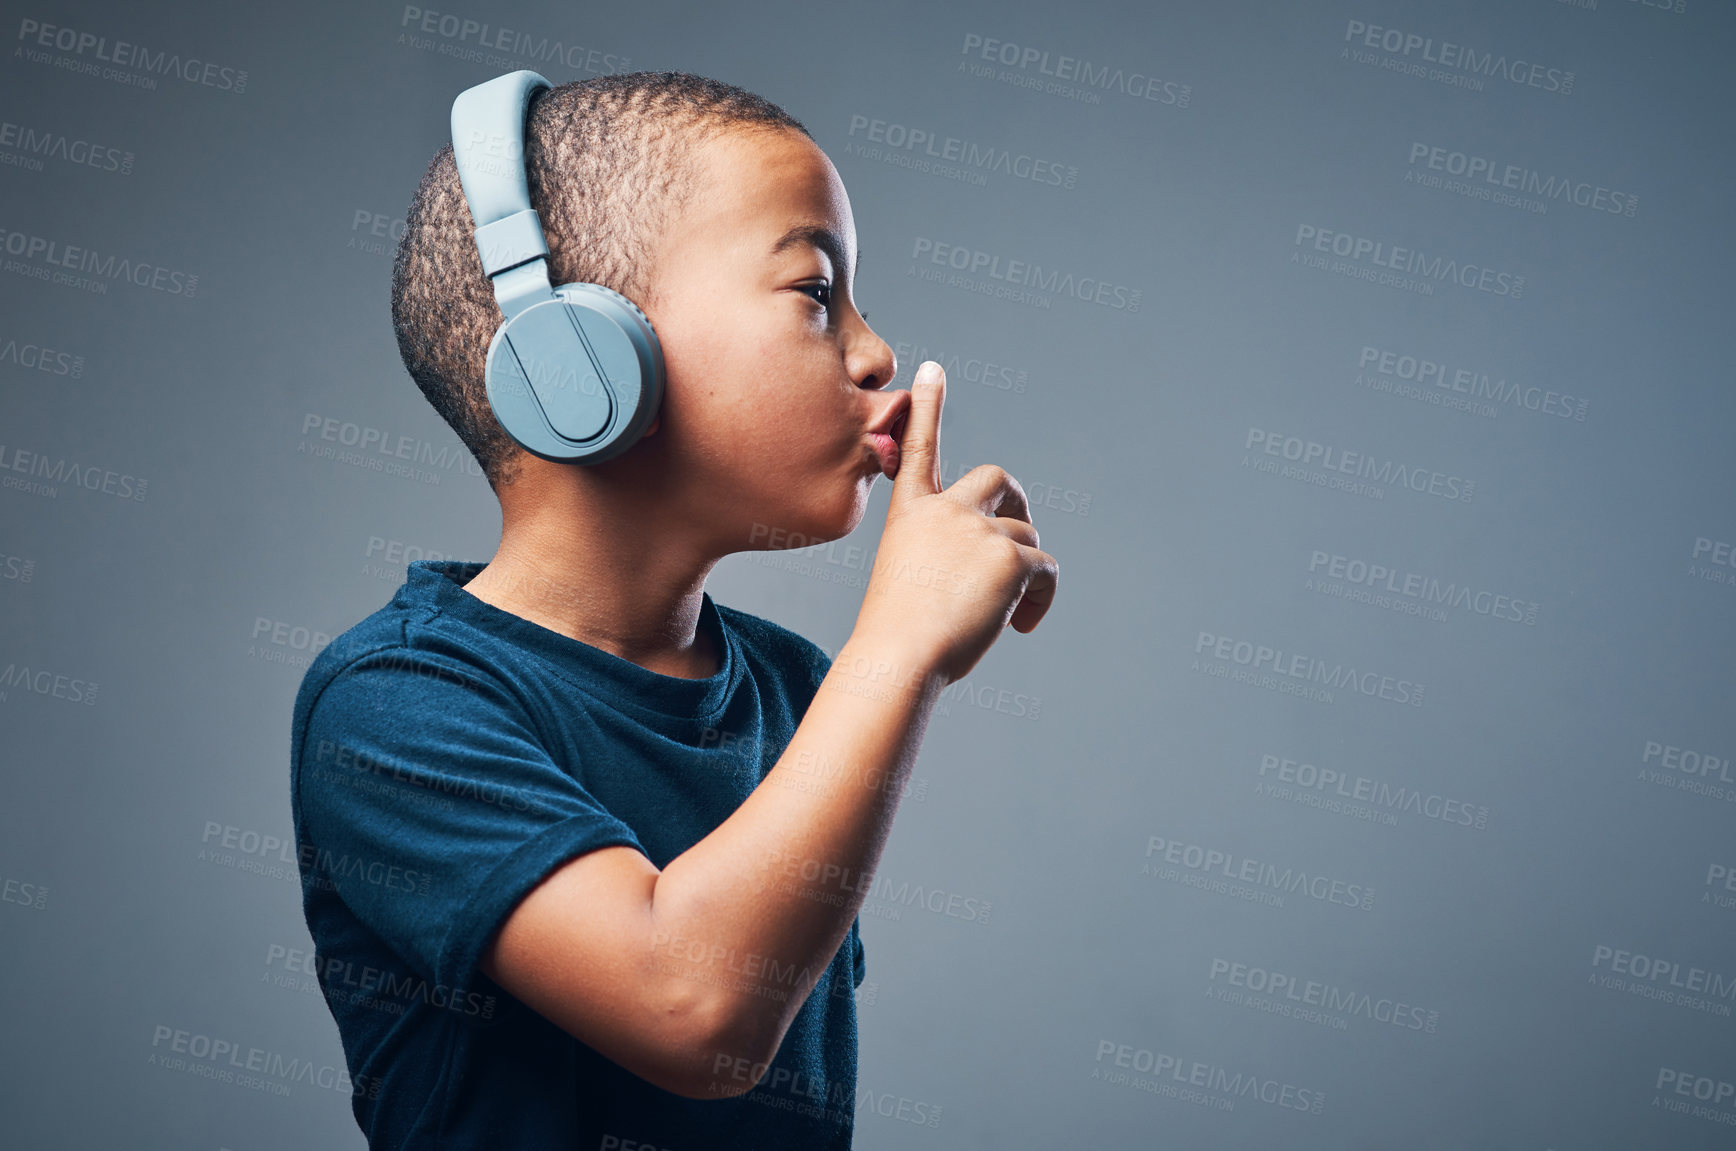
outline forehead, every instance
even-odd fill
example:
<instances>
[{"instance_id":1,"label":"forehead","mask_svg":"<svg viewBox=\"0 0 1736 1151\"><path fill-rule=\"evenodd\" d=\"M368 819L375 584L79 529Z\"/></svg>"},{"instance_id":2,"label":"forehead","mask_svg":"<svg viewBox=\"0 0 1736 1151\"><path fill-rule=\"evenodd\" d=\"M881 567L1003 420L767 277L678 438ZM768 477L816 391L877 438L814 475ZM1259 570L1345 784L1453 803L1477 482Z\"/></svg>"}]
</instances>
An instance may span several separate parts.
<instances>
[{"instance_id":1,"label":"forehead","mask_svg":"<svg viewBox=\"0 0 1736 1151\"><path fill-rule=\"evenodd\" d=\"M730 257L765 264L786 257L786 253L819 250L831 259L839 276L853 273L858 256L853 218L842 182L826 154L807 137L794 130L731 130L711 139L697 150L695 165L697 188L676 229L681 243L700 243L728 249Z\"/></svg>"}]
</instances>

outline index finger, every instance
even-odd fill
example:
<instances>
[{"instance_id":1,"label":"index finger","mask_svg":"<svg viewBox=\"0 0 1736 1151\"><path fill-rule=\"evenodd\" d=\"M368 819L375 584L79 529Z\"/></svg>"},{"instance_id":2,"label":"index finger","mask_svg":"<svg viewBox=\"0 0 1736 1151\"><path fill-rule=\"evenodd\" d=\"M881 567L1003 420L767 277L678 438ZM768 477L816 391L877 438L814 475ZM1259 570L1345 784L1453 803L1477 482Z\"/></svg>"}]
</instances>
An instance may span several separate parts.
<instances>
[{"instance_id":1,"label":"index finger","mask_svg":"<svg viewBox=\"0 0 1736 1151\"><path fill-rule=\"evenodd\" d=\"M936 361L928 360L919 366L911 388L912 398L899 449L899 462L891 496L895 504L940 491L938 443L942 409L945 401L946 387L944 370Z\"/></svg>"}]
</instances>

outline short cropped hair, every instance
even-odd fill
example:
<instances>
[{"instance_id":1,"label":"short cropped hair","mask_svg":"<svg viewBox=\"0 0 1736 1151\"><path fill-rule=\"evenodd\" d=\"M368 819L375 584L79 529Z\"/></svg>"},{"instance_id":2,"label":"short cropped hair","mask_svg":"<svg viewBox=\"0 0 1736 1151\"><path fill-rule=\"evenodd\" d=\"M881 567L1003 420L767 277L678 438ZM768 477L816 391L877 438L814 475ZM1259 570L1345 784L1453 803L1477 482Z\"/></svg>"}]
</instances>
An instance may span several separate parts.
<instances>
[{"instance_id":1,"label":"short cropped hair","mask_svg":"<svg viewBox=\"0 0 1736 1151\"><path fill-rule=\"evenodd\" d=\"M813 139L805 127L778 106L743 88L682 72L658 71L598 76L536 92L529 107L524 150L529 192L546 234L551 285L590 281L614 289L644 307L656 287L649 256L655 242L698 187L697 145L732 131L788 129ZM476 458L493 490L512 482L525 451L499 426L487 398L483 373L490 339L503 318L477 252L472 218L448 143L437 150L416 191L395 253L391 299L394 330L403 362L423 394Z\"/></svg>"}]
</instances>

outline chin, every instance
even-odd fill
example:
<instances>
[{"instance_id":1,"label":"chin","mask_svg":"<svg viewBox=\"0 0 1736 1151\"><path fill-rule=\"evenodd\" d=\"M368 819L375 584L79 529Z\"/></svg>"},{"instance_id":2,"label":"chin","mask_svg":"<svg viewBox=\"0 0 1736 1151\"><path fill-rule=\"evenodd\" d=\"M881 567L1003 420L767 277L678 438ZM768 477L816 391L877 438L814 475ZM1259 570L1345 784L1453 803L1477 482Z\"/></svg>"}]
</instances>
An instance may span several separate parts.
<instances>
[{"instance_id":1,"label":"chin","mask_svg":"<svg viewBox=\"0 0 1736 1151\"><path fill-rule=\"evenodd\" d=\"M750 534L751 546L758 550L787 550L828 543L849 535L861 522L865 515L874 476L858 473L846 487L837 487L831 501L792 506L787 502L777 506L777 510L758 514ZM816 483L811 489L817 491L821 485Z\"/></svg>"},{"instance_id":2,"label":"chin","mask_svg":"<svg viewBox=\"0 0 1736 1151\"><path fill-rule=\"evenodd\" d=\"M855 530L865 516L875 480L880 473L865 474L859 467L846 477L834 477L830 484L815 483L811 490L817 496L829 488L827 499L817 501L809 508L814 533L830 532L829 538L839 538Z\"/></svg>"},{"instance_id":3,"label":"chin","mask_svg":"<svg viewBox=\"0 0 1736 1151\"><path fill-rule=\"evenodd\" d=\"M823 536L828 542L848 535L858 527L865 516L874 482L875 475L862 476L858 474L831 507L819 512L814 521L816 534Z\"/></svg>"},{"instance_id":4,"label":"chin","mask_svg":"<svg viewBox=\"0 0 1736 1151\"><path fill-rule=\"evenodd\" d=\"M811 544L827 543L847 536L857 528L865 516L867 501L867 485L863 484L856 498L846 500L829 508L816 508L805 520L807 526L805 530Z\"/></svg>"},{"instance_id":5,"label":"chin","mask_svg":"<svg viewBox=\"0 0 1736 1151\"><path fill-rule=\"evenodd\" d=\"M875 473L857 481L852 487L852 496L840 520L839 536L848 535L858 527L865 516L871 493L881 473Z\"/></svg>"}]
</instances>

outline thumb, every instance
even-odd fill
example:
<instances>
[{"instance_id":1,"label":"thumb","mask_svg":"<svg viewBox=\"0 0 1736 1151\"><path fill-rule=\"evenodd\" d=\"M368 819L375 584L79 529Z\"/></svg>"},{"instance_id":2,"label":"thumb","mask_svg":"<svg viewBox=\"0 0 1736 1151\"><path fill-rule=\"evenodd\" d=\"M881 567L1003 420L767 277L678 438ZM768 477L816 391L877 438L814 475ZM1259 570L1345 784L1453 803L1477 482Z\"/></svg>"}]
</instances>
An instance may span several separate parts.
<instances>
[{"instance_id":1,"label":"thumb","mask_svg":"<svg viewBox=\"0 0 1736 1151\"><path fill-rule=\"evenodd\" d=\"M897 503L941 491L938 446L942 410L945 400L946 388L944 368L930 359L920 366L913 381L911 406L900 444L900 461L891 496L892 503Z\"/></svg>"}]
</instances>

